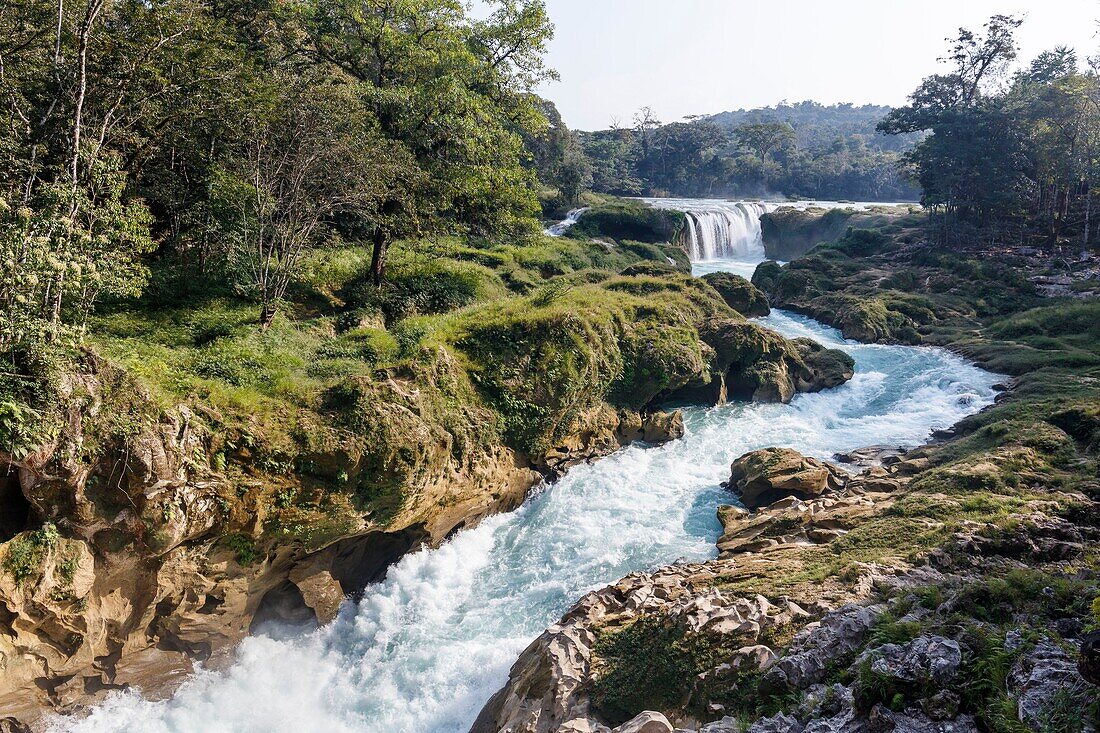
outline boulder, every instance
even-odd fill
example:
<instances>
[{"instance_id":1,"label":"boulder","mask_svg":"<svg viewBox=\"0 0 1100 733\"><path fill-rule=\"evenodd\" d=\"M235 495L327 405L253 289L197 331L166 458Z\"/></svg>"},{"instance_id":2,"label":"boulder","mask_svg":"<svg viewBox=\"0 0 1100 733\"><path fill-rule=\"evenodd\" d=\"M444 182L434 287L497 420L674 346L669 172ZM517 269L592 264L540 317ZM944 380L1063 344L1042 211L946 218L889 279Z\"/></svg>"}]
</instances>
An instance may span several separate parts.
<instances>
[{"instance_id":1,"label":"boulder","mask_svg":"<svg viewBox=\"0 0 1100 733\"><path fill-rule=\"evenodd\" d=\"M672 733L674 728L665 716L659 712L649 711L644 711L629 721L613 729L611 733Z\"/></svg>"},{"instance_id":2,"label":"boulder","mask_svg":"<svg viewBox=\"0 0 1100 733\"><path fill-rule=\"evenodd\" d=\"M962 661L962 651L958 642L938 635L930 634L921 636L904 645L886 644L864 652L859 661L871 659L871 668L875 673L889 678L902 685L913 685L932 683L940 687L950 685L957 675Z\"/></svg>"},{"instance_id":3,"label":"boulder","mask_svg":"<svg viewBox=\"0 0 1100 733\"><path fill-rule=\"evenodd\" d=\"M754 317L765 316L770 313L770 307L766 296L763 291L744 278L735 274L726 272L716 272L705 275L702 279L713 287L722 297L729 306L746 317Z\"/></svg>"},{"instance_id":4,"label":"boulder","mask_svg":"<svg viewBox=\"0 0 1100 733\"><path fill-rule=\"evenodd\" d=\"M662 443L684 437L685 431L681 410L675 410L671 412L660 411L644 416L642 424L642 439L648 443Z\"/></svg>"},{"instance_id":5,"label":"boulder","mask_svg":"<svg viewBox=\"0 0 1100 733\"><path fill-rule=\"evenodd\" d=\"M788 339L757 324L734 318L711 319L700 328L700 337L708 349L711 378L705 383L689 383L680 394L672 393L670 397L685 399L705 397L707 401L723 402L726 398L761 402L789 402L797 392L812 392L838 386L854 374L854 361L844 352L825 348L809 339Z\"/></svg>"},{"instance_id":6,"label":"boulder","mask_svg":"<svg viewBox=\"0 0 1100 733\"><path fill-rule=\"evenodd\" d=\"M902 447L887 445L874 445L836 454L833 457L840 462L862 468L876 467L889 464L892 459L900 458L907 451Z\"/></svg>"},{"instance_id":7,"label":"boulder","mask_svg":"<svg viewBox=\"0 0 1100 733\"><path fill-rule=\"evenodd\" d=\"M837 387L854 377L854 359L845 352L837 349L829 349L808 338L798 338L791 341L804 365L797 373L796 385L799 391L814 392Z\"/></svg>"},{"instance_id":8,"label":"boulder","mask_svg":"<svg viewBox=\"0 0 1100 733\"><path fill-rule=\"evenodd\" d=\"M747 453L733 462L728 487L735 492L746 507L755 508L766 506L779 499L790 496L805 499L816 497L827 491L842 488L846 480L845 475L837 469L816 459L803 456L796 451L784 448L768 448Z\"/></svg>"}]
</instances>

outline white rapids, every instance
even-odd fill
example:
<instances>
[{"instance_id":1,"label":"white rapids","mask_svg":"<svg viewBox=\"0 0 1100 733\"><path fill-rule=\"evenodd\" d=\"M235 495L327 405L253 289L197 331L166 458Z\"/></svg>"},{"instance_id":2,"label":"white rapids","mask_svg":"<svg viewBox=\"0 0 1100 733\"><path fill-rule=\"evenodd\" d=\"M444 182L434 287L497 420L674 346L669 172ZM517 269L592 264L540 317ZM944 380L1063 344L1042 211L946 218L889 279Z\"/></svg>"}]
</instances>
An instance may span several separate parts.
<instances>
[{"instance_id":1,"label":"white rapids","mask_svg":"<svg viewBox=\"0 0 1100 733\"><path fill-rule=\"evenodd\" d=\"M563 236L565 232L579 221L581 216L587 211L589 207L581 207L569 211L565 219L544 229L543 232L547 235L557 237Z\"/></svg>"},{"instance_id":2,"label":"white rapids","mask_svg":"<svg viewBox=\"0 0 1100 733\"><path fill-rule=\"evenodd\" d=\"M55 719L54 731L177 733L465 733L488 698L505 683L510 666L525 647L584 593L615 581L628 573L685 559L703 560L714 556L719 527L714 509L732 499L718 484L728 478L730 462L747 451L768 446L786 446L819 458L870 444L918 445L929 438L930 431L947 427L994 401L996 377L941 349L857 344L810 319L779 311L760 321L787 336L807 336L849 352L856 360L856 375L849 383L823 393L798 395L790 404L740 404L684 410L686 437L659 447L636 444L594 464L580 466L511 513L492 517L435 549L413 552L394 565L384 581L369 588L359 603L346 602L336 622L310 634L285 641L253 636L240 645L235 663L226 672L198 671L169 700L149 701L137 691L115 693L83 720ZM750 263L725 263L727 269L746 269Z\"/></svg>"}]
</instances>

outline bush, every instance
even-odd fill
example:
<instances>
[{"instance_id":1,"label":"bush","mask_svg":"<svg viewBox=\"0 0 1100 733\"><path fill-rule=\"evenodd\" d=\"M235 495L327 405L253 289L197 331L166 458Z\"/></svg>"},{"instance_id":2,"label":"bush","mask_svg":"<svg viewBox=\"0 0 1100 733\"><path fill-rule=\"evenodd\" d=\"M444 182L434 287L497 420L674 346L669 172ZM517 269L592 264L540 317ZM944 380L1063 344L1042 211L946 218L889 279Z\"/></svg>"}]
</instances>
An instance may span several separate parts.
<instances>
[{"instance_id":1,"label":"bush","mask_svg":"<svg viewBox=\"0 0 1100 733\"><path fill-rule=\"evenodd\" d=\"M722 653L721 640L701 634L688 634L682 626L667 618L656 615L642 615L620 631L598 631L593 650L597 660L593 682L593 702L612 725L622 724L644 710L667 710L679 706L690 691L696 675L716 664Z\"/></svg>"},{"instance_id":2,"label":"bush","mask_svg":"<svg viewBox=\"0 0 1100 733\"><path fill-rule=\"evenodd\" d=\"M412 263L393 268L387 281L379 288L365 275L347 288L346 295L350 306L383 313L387 323L393 323L411 316L444 313L463 307L483 298L501 294L504 289L499 277L480 265L437 260L429 263Z\"/></svg>"}]
</instances>

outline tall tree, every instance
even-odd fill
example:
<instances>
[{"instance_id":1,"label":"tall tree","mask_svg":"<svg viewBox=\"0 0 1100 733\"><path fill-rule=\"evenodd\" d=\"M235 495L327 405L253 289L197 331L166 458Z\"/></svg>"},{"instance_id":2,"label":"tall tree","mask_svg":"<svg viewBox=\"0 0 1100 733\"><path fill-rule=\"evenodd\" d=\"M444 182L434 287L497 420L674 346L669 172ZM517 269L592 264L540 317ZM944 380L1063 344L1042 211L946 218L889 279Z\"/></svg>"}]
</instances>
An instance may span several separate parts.
<instances>
[{"instance_id":1,"label":"tall tree","mask_svg":"<svg viewBox=\"0 0 1100 733\"><path fill-rule=\"evenodd\" d=\"M423 231L427 225L457 227L479 235L532 230L538 213L534 175L520 164L524 152L518 129L542 130L547 123L531 93L536 84L552 75L541 58L553 30L541 0L495 0L492 14L485 21L472 21L459 0L342 0L307 4L307 25L313 54L365 84L365 101L377 118L383 135L405 148L423 173L423 186L397 201L386 201L381 208L383 215L374 224L372 274L379 284L384 277L387 248L391 239Z\"/></svg>"}]
</instances>

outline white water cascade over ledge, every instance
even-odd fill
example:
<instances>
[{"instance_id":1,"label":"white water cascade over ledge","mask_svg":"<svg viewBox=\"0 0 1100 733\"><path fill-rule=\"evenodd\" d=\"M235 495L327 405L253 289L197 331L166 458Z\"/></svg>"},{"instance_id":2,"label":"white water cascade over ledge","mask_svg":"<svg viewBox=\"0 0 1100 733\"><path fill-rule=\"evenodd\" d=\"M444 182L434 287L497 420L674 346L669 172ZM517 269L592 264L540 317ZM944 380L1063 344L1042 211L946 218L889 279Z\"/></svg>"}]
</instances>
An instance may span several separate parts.
<instances>
[{"instance_id":1,"label":"white water cascade over ledge","mask_svg":"<svg viewBox=\"0 0 1100 733\"><path fill-rule=\"evenodd\" d=\"M789 337L808 337L851 354L855 361L855 378L836 389L797 395L790 404L737 403L684 409L685 437L656 448L637 443L594 464L579 466L511 513L498 515L459 533L441 547L410 553L393 566L383 581L368 588L358 603L345 602L337 621L312 633L289 639L250 637L239 646L235 663L223 672L198 670L169 700L153 701L136 690L114 693L83 720L56 718L51 730L87 733L466 733L484 704L507 680L509 669L523 649L585 593L613 582L634 571L714 557L720 528L715 508L734 499L719 484L729 478L730 462L747 451L769 446L789 447L819 459L873 443L912 447L927 441L932 430L946 428L993 402L999 378L942 349L861 344L843 339L837 331L802 316L776 311L758 322ZM763 255L747 248L748 256L696 264L695 274L718 270L750 272Z\"/></svg>"},{"instance_id":2,"label":"white water cascade over ledge","mask_svg":"<svg viewBox=\"0 0 1100 733\"><path fill-rule=\"evenodd\" d=\"M760 218L763 214L778 209L778 204L755 202L696 199L673 199L645 198L645 202L654 207L682 211L686 216L685 246L691 262L704 262L723 259L753 261L765 259Z\"/></svg>"}]
</instances>

